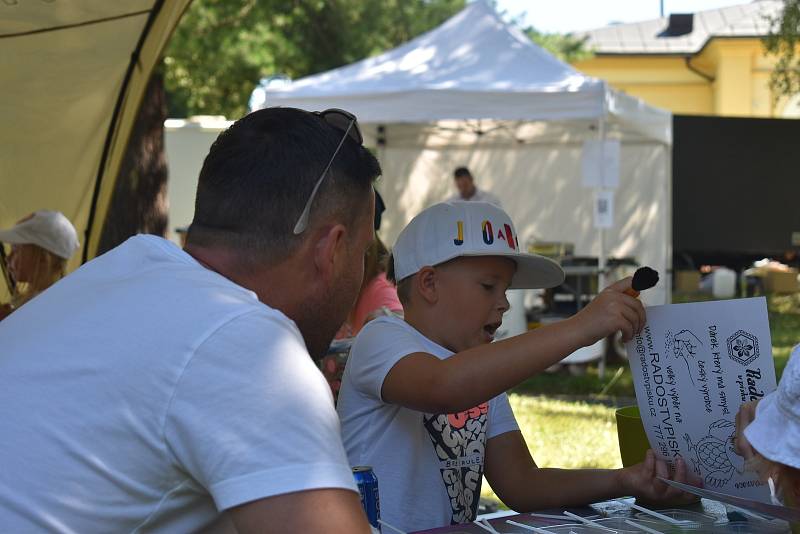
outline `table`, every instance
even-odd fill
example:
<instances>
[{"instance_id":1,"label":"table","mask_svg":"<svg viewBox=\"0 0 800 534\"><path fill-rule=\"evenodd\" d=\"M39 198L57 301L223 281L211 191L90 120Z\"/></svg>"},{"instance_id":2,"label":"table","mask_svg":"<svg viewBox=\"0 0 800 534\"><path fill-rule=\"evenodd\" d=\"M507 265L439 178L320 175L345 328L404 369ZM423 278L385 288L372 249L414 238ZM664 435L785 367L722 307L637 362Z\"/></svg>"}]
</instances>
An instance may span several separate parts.
<instances>
[{"instance_id":1,"label":"table","mask_svg":"<svg viewBox=\"0 0 800 534\"><path fill-rule=\"evenodd\" d=\"M538 512L553 515L561 515L564 509L583 517L600 516L614 518L628 518L640 520L634 516L635 510L631 510L627 503L634 503L632 497L621 501L607 501L595 504L590 507L549 509ZM515 533L530 532L505 522L507 519L533 526L546 528L567 523L569 519L565 517L565 521L533 517L529 514L517 514L512 512L511 515L490 519L490 523L499 533ZM716 501L706 499L702 499L700 503L679 509L712 516L718 521L728 521L729 517L725 505ZM463 524L443 527L417 532L413 534L488 534L485 530L473 524ZM707 530L701 529L692 529L692 532L703 532ZM777 531L790 532L779 527ZM383 532L392 532L386 528ZM737 519L734 515L730 519ZM631 526L631 531L636 530ZM739 532L747 532L746 529Z\"/></svg>"}]
</instances>

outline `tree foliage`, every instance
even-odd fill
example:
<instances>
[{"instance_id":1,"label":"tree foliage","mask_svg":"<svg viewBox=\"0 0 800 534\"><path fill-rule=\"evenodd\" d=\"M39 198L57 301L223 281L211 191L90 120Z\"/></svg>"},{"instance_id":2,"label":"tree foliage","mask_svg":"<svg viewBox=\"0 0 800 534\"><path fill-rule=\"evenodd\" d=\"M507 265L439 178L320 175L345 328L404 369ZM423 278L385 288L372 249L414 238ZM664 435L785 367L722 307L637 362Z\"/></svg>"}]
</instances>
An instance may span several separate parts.
<instances>
[{"instance_id":1,"label":"tree foliage","mask_svg":"<svg viewBox=\"0 0 800 534\"><path fill-rule=\"evenodd\" d=\"M800 0L784 0L784 6L782 12L776 17L769 19L771 27L770 32L763 40L767 52L776 56L777 61L770 77L770 87L775 97L786 96L791 96L800 92Z\"/></svg>"},{"instance_id":2,"label":"tree foliage","mask_svg":"<svg viewBox=\"0 0 800 534\"><path fill-rule=\"evenodd\" d=\"M578 37L571 34L566 34L546 33L538 31L532 27L528 27L524 31L531 40L564 62L570 63L591 58L593 54L586 46L586 42L587 38Z\"/></svg>"},{"instance_id":3,"label":"tree foliage","mask_svg":"<svg viewBox=\"0 0 800 534\"><path fill-rule=\"evenodd\" d=\"M341 66L390 49L438 25L464 7L464 0L194 0L175 32L164 57L165 77L170 114L177 117L198 114L223 115L234 118L246 113L250 94L262 77L285 75L294 79Z\"/></svg>"}]
</instances>

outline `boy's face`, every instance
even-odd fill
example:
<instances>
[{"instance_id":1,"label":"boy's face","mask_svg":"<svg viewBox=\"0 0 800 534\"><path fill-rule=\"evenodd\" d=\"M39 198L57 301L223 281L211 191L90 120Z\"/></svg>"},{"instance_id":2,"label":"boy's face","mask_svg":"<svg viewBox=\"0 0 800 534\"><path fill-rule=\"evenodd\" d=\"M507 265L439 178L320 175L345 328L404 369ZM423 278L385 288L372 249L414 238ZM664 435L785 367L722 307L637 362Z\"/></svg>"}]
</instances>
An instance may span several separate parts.
<instances>
[{"instance_id":1,"label":"boy's face","mask_svg":"<svg viewBox=\"0 0 800 534\"><path fill-rule=\"evenodd\" d=\"M437 267L438 289L437 314L441 319L435 327L440 338L451 351L458 352L490 342L494 339L495 331L501 326L503 313L510 308L505 293L510 285L516 269L516 263L511 259L498 256L485 256L481 257L461 257Z\"/></svg>"}]
</instances>

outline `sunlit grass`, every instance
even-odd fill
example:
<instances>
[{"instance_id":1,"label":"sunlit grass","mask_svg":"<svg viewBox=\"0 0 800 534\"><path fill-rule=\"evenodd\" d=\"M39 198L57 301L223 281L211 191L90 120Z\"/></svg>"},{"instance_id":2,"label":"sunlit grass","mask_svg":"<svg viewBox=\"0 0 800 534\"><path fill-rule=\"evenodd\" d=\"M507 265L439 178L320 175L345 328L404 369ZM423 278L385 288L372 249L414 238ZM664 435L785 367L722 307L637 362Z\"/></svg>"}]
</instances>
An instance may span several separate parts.
<instances>
[{"instance_id":1,"label":"sunlit grass","mask_svg":"<svg viewBox=\"0 0 800 534\"><path fill-rule=\"evenodd\" d=\"M601 405L582 402L574 402L522 395L511 394L510 401L521 430L534 459L540 467L578 468L610 468L621 467L614 414L615 409ZM483 483L482 496L497 500L487 483Z\"/></svg>"}]
</instances>

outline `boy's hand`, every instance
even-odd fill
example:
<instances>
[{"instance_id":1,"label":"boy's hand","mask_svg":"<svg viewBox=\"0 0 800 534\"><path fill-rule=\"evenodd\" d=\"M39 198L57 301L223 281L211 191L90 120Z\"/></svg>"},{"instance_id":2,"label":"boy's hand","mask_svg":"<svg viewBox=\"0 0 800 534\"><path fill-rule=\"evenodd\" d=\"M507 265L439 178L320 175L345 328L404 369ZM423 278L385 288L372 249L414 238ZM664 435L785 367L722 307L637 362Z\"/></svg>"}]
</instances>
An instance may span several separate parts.
<instances>
[{"instance_id":1,"label":"boy's hand","mask_svg":"<svg viewBox=\"0 0 800 534\"><path fill-rule=\"evenodd\" d=\"M667 462L655 458L655 453L648 449L645 461L639 464L620 470L620 481L625 494L633 495L642 501L665 506L688 504L699 501L699 497L668 485L657 479L660 477L695 486L702 487L702 480L695 474L687 470L686 464L682 458L678 458L675 463L675 474L670 478Z\"/></svg>"},{"instance_id":2,"label":"boy's hand","mask_svg":"<svg viewBox=\"0 0 800 534\"><path fill-rule=\"evenodd\" d=\"M615 283L602 291L598 296L576 315L572 318L576 323L576 332L583 336L583 346L588 346L603 338L621 331L623 335L623 341L628 341L641 331L646 321L646 314L641 301L624 293L631 288L632 277L627 277Z\"/></svg>"}]
</instances>

